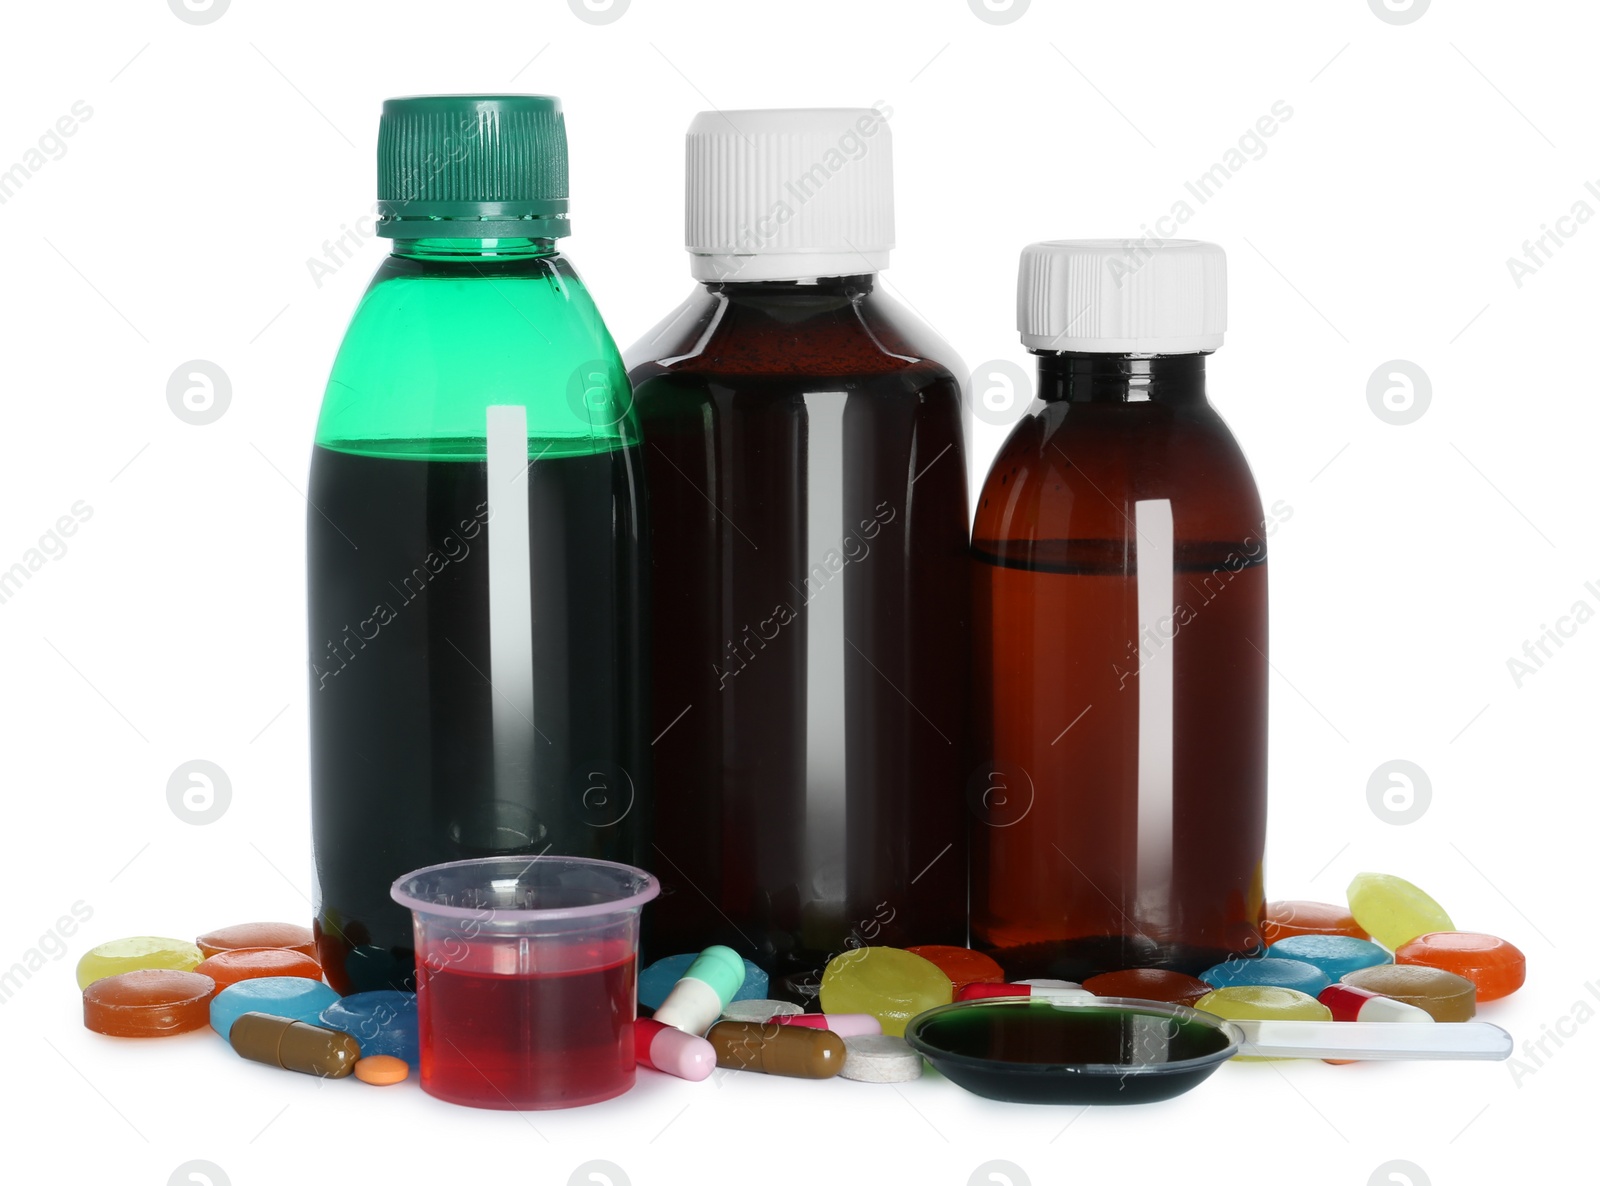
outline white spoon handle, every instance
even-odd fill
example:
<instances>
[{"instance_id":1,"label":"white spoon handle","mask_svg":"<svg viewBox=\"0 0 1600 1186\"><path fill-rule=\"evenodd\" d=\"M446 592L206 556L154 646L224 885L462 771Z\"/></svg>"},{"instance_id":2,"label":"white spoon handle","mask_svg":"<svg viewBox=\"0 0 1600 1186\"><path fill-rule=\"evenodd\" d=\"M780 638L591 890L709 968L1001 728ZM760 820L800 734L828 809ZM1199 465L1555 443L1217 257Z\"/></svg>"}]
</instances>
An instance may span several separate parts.
<instances>
[{"instance_id":1,"label":"white spoon handle","mask_svg":"<svg viewBox=\"0 0 1600 1186\"><path fill-rule=\"evenodd\" d=\"M1381 1022L1257 1021L1235 1020L1231 1023L1244 1032L1245 1040L1237 1053L1241 1056L1367 1060L1505 1060L1513 1051L1512 1037L1498 1026L1482 1022L1443 1023Z\"/></svg>"}]
</instances>

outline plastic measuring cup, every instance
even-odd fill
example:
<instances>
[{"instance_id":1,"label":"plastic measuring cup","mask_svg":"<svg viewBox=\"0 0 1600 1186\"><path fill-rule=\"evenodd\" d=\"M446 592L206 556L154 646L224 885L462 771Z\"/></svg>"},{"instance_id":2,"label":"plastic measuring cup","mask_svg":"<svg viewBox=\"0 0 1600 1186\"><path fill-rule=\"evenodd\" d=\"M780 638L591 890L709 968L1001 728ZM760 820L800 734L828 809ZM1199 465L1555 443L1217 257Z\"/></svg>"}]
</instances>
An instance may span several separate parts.
<instances>
[{"instance_id":1,"label":"plastic measuring cup","mask_svg":"<svg viewBox=\"0 0 1600 1186\"><path fill-rule=\"evenodd\" d=\"M508 856L459 861L419 869L394 881L391 897L413 912L416 951L421 1085L429 1094L456 1104L495 1109L544 1109L577 1106L615 1097L634 1085L636 1061L633 1040L640 910L660 892L656 878L632 866L585 858Z\"/></svg>"}]
</instances>

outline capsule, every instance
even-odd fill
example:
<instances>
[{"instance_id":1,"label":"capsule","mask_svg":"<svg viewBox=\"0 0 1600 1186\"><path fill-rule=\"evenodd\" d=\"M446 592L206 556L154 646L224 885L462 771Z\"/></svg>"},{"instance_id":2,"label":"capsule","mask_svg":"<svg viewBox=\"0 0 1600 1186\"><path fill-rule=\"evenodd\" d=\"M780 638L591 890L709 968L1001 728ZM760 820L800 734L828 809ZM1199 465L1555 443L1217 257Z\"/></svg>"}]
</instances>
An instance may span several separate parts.
<instances>
[{"instance_id":1,"label":"capsule","mask_svg":"<svg viewBox=\"0 0 1600 1186\"><path fill-rule=\"evenodd\" d=\"M1040 982L1000 983L976 983L967 985L957 994L956 999L962 1001L990 998L1027 998L1067 1003L1074 1002L1093 1002L1099 999L1094 994L1071 982L1059 981L1044 981Z\"/></svg>"},{"instance_id":2,"label":"capsule","mask_svg":"<svg viewBox=\"0 0 1600 1186\"><path fill-rule=\"evenodd\" d=\"M743 984L745 973L743 959L726 946L715 945L702 951L677 982L654 1014L654 1020L691 1034L702 1035L715 1022Z\"/></svg>"},{"instance_id":3,"label":"capsule","mask_svg":"<svg viewBox=\"0 0 1600 1186\"><path fill-rule=\"evenodd\" d=\"M706 1039L651 1019L639 1018L634 1021L636 1061L639 1066L669 1074L691 1081L705 1080L716 1066L716 1054Z\"/></svg>"},{"instance_id":4,"label":"capsule","mask_svg":"<svg viewBox=\"0 0 1600 1186\"><path fill-rule=\"evenodd\" d=\"M1414 1005L1346 984L1338 983L1330 986L1319 994L1318 1000L1332 1011L1334 1021L1367 1021L1430 1022L1435 1019L1424 1010Z\"/></svg>"},{"instance_id":5,"label":"capsule","mask_svg":"<svg viewBox=\"0 0 1600 1186\"><path fill-rule=\"evenodd\" d=\"M351 1074L361 1054L358 1040L344 1032L264 1013L250 1012L239 1016L229 1031L229 1043L241 1057L280 1068L326 1078L342 1078Z\"/></svg>"},{"instance_id":6,"label":"capsule","mask_svg":"<svg viewBox=\"0 0 1600 1186\"><path fill-rule=\"evenodd\" d=\"M863 1013L803 1013L794 1015L774 1016L771 1020L777 1025L793 1026L830 1031L844 1038L859 1036L882 1035L882 1025L875 1015Z\"/></svg>"},{"instance_id":7,"label":"capsule","mask_svg":"<svg viewBox=\"0 0 1600 1186\"><path fill-rule=\"evenodd\" d=\"M845 1042L837 1033L802 1026L731 1022L719 1022L705 1035L716 1052L717 1065L724 1068L751 1071L780 1076L811 1079L826 1079L837 1075L843 1067L846 1054Z\"/></svg>"}]
</instances>

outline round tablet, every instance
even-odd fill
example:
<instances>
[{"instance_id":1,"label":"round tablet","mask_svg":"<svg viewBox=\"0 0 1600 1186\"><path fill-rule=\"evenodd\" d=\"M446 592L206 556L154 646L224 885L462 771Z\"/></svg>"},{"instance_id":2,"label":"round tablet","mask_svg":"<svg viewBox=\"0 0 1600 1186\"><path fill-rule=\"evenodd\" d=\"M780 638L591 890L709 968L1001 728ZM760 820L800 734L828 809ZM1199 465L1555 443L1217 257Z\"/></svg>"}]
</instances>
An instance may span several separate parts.
<instances>
[{"instance_id":1,"label":"round tablet","mask_svg":"<svg viewBox=\"0 0 1600 1186\"><path fill-rule=\"evenodd\" d=\"M1332 1011L1312 996L1290 988L1262 986L1235 986L1218 989L1202 998L1192 1007L1231 1020L1288 1020L1333 1021ZM1272 1061L1255 1056L1241 1056L1240 1061Z\"/></svg>"},{"instance_id":2,"label":"round tablet","mask_svg":"<svg viewBox=\"0 0 1600 1186\"><path fill-rule=\"evenodd\" d=\"M282 976L315 979L321 979L321 969L317 961L296 950L277 948L224 950L203 960L194 970L211 977L220 989L246 979Z\"/></svg>"},{"instance_id":3,"label":"round tablet","mask_svg":"<svg viewBox=\"0 0 1600 1186\"><path fill-rule=\"evenodd\" d=\"M1418 886L1400 877L1388 874L1363 872L1356 875L1347 887L1347 896L1352 914L1376 941L1393 950L1421 934L1456 929L1443 907Z\"/></svg>"},{"instance_id":4,"label":"round tablet","mask_svg":"<svg viewBox=\"0 0 1600 1186\"><path fill-rule=\"evenodd\" d=\"M135 970L158 969L191 971L204 959L204 953L193 943L178 939L150 936L139 936L112 940L94 947L81 958L76 969L78 986L82 989L100 979Z\"/></svg>"},{"instance_id":5,"label":"round tablet","mask_svg":"<svg viewBox=\"0 0 1600 1186\"><path fill-rule=\"evenodd\" d=\"M321 1025L348 1033L357 1039L364 1054L389 1056L399 1060L419 1062L419 1036L416 994L395 990L376 990L347 996L324 1008L319 1016Z\"/></svg>"},{"instance_id":6,"label":"round tablet","mask_svg":"<svg viewBox=\"0 0 1600 1186\"><path fill-rule=\"evenodd\" d=\"M327 985L309 978L289 977L263 977L240 981L216 993L210 1004L210 1024L226 1040L234 1023L242 1014L253 1012L319 1024L321 1011L340 1000L339 995Z\"/></svg>"},{"instance_id":7,"label":"round tablet","mask_svg":"<svg viewBox=\"0 0 1600 1186\"><path fill-rule=\"evenodd\" d=\"M941 945L920 945L905 949L935 964L951 979L954 993L972 983L1003 983L1006 979L1004 971L996 961L983 953L964 947Z\"/></svg>"},{"instance_id":8,"label":"round tablet","mask_svg":"<svg viewBox=\"0 0 1600 1186\"><path fill-rule=\"evenodd\" d=\"M930 961L905 950L886 947L861 947L836 955L825 967L818 996L823 1013L868 1013L878 1018L885 1033L900 1037L911 1018L935 1006L951 1003L954 988L948 976ZM969 986L970 991L982 986Z\"/></svg>"},{"instance_id":9,"label":"round tablet","mask_svg":"<svg viewBox=\"0 0 1600 1186\"><path fill-rule=\"evenodd\" d=\"M1202 972L1199 979L1217 989L1234 986L1267 986L1291 989L1314 997L1331 983L1331 978L1317 967L1299 960L1266 957L1253 959L1234 959L1226 961Z\"/></svg>"},{"instance_id":10,"label":"round tablet","mask_svg":"<svg viewBox=\"0 0 1600 1186\"><path fill-rule=\"evenodd\" d=\"M387 1055L370 1055L357 1060L354 1066L354 1074L356 1078L371 1085L386 1086L400 1083L408 1077L410 1068L405 1060Z\"/></svg>"},{"instance_id":11,"label":"round tablet","mask_svg":"<svg viewBox=\"0 0 1600 1186\"><path fill-rule=\"evenodd\" d=\"M1125 998L1172 1003L1190 1006L1211 991L1211 986L1194 977L1178 972L1155 968L1134 968L1105 973L1089 978L1082 986L1096 996Z\"/></svg>"},{"instance_id":12,"label":"round tablet","mask_svg":"<svg viewBox=\"0 0 1600 1186\"><path fill-rule=\"evenodd\" d=\"M1410 964L1391 964L1372 967L1348 974L1340 979L1343 983L1417 1006L1427 1012L1438 1022L1467 1021L1475 1015L1476 991L1472 982L1464 977L1437 968Z\"/></svg>"},{"instance_id":13,"label":"round tablet","mask_svg":"<svg viewBox=\"0 0 1600 1186\"><path fill-rule=\"evenodd\" d=\"M1290 937L1273 944L1267 951L1267 957L1299 961L1313 965L1334 981L1349 973L1363 968L1394 962L1388 950L1368 940L1336 935L1303 935Z\"/></svg>"},{"instance_id":14,"label":"round tablet","mask_svg":"<svg viewBox=\"0 0 1600 1186\"><path fill-rule=\"evenodd\" d=\"M190 971L159 969L141 969L99 979L83 990L83 1013L86 1029L113 1036L156 1037L191 1031L205 1026L208 1015L208 1003L215 991L215 983L207 976Z\"/></svg>"},{"instance_id":15,"label":"round tablet","mask_svg":"<svg viewBox=\"0 0 1600 1186\"><path fill-rule=\"evenodd\" d=\"M878 1034L855 1036L844 1038L845 1058L839 1077L861 1082L874 1083L898 1083L919 1079L922 1072L922 1058L902 1037Z\"/></svg>"},{"instance_id":16,"label":"round tablet","mask_svg":"<svg viewBox=\"0 0 1600 1186\"><path fill-rule=\"evenodd\" d=\"M1521 987L1525 981L1526 961L1522 952L1509 942L1487 934L1449 931L1424 934L1402 945L1395 953L1395 962L1404 965L1420 965L1448 971L1471 981L1475 987L1477 1001L1482 1002L1503 998Z\"/></svg>"},{"instance_id":17,"label":"round tablet","mask_svg":"<svg viewBox=\"0 0 1600 1186\"><path fill-rule=\"evenodd\" d=\"M1362 939L1370 938L1346 906L1304 900L1284 900L1267 903L1264 909L1260 931L1262 940L1269 945L1294 935L1315 934L1342 935Z\"/></svg>"},{"instance_id":18,"label":"round tablet","mask_svg":"<svg viewBox=\"0 0 1600 1186\"><path fill-rule=\"evenodd\" d=\"M1293 989L1267 986L1233 986L1216 990L1201 998L1194 1007L1228 1019L1241 1020L1301 1020L1332 1021L1332 1011L1313 997Z\"/></svg>"},{"instance_id":19,"label":"round tablet","mask_svg":"<svg viewBox=\"0 0 1600 1186\"><path fill-rule=\"evenodd\" d=\"M285 948L298 951L314 959L316 955L313 933L309 928L289 923L260 922L240 924L219 929L200 936L195 940L206 957L223 951L250 948Z\"/></svg>"},{"instance_id":20,"label":"round tablet","mask_svg":"<svg viewBox=\"0 0 1600 1186\"><path fill-rule=\"evenodd\" d=\"M785 1001L761 998L762 999L734 1000L722 1011L721 1017L725 1020L762 1023L780 1016L796 1016L804 1013L802 1006Z\"/></svg>"}]
</instances>

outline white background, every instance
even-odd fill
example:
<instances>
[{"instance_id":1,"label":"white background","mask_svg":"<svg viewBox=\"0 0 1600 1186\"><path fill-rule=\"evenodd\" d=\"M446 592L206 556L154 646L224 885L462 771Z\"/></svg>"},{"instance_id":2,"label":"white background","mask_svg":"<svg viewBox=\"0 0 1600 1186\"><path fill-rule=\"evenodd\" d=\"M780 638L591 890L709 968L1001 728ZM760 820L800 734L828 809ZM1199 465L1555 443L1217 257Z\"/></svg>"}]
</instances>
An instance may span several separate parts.
<instances>
[{"instance_id":1,"label":"white background","mask_svg":"<svg viewBox=\"0 0 1600 1186\"><path fill-rule=\"evenodd\" d=\"M5 847L14 892L0 923L0 969L42 951L44 965L0 1006L0 1060L7 1069L4 1178L160 1184L193 1158L221 1167L215 1182L478 1180L563 1184L587 1160L611 1161L613 1181L965 1183L985 1160L1005 1159L1014 1184L1214 1178L1363 1183L1394 1158L1414 1163L1413 1183L1545 1180L1590 1141L1600 1029L1580 1000L1600 1008L1593 888L1597 624L1585 624L1518 688L1506 662L1580 600L1600 609L1591 509L1597 397L1593 350L1600 223L1587 223L1519 288L1505 262L1582 198L1600 212L1593 59L1600 19L1592 4L1439 0L1414 24L1380 21L1364 0L1072 3L1037 0L1014 24L986 24L962 0L638 1L614 24L586 24L561 0L237 1L211 25L185 24L160 0L6 5L0 170L21 161L78 99L93 113L0 207L8 260L1 297L7 389L0 569L18 561L80 499L94 514L0 611L5 731ZM1526 1041L1565 1031L1520 1065L1230 1065L1188 1098L1144 1108L1088 1110L990 1105L935 1077L900 1088L724 1075L698 1086L646 1074L627 1098L579 1111L522 1116L454 1109L419 1093L315 1081L240 1062L209 1031L160 1042L113 1042L82 1030L72 965L94 943L126 934L190 935L239 920L309 916L303 541L305 471L322 385L347 318L384 248L376 239L318 288L306 262L371 208L378 106L389 94L503 89L562 96L572 147L573 256L624 346L689 291L681 234L682 132L703 107L890 104L897 162L899 243L887 281L968 360L1025 359L1011 322L1017 250L1034 238L1136 234L1186 196L1196 211L1183 233L1222 242L1230 256L1230 334L1211 366L1213 399L1245 446L1265 500L1294 508L1273 539L1270 896L1335 899L1359 869L1400 872L1436 894L1461 926L1505 935L1528 952L1530 987L1481 1013ZM231 379L232 403L214 424L185 424L166 405L167 378L188 359L215 361ZM226 770L232 801L215 823L196 827L168 809L167 778L196 757ZM1433 401L1413 424L1386 424L1367 404L1368 376L1396 357L1426 371ZM1430 775L1433 800L1415 823L1389 823L1368 805L1368 776L1397 757ZM1281 99L1293 117L1203 206L1184 190ZM93 917L64 940L55 921L80 901ZM976 472L1004 434L979 425Z\"/></svg>"}]
</instances>

